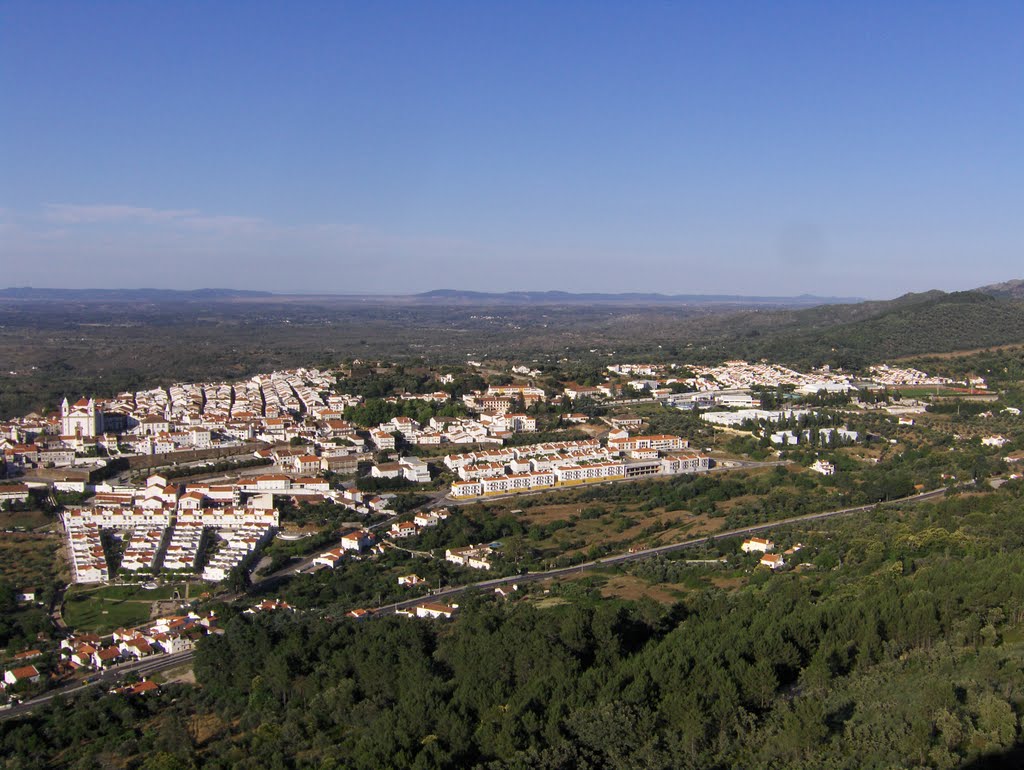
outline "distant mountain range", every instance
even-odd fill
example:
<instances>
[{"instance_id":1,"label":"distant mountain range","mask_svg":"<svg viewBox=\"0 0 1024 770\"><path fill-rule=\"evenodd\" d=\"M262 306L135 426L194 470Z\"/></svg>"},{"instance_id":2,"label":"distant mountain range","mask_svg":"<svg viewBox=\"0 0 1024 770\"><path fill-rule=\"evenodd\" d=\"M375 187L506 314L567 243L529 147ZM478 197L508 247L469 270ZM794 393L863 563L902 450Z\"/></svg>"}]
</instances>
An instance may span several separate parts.
<instances>
[{"instance_id":1,"label":"distant mountain range","mask_svg":"<svg viewBox=\"0 0 1024 770\"><path fill-rule=\"evenodd\" d=\"M151 302L193 300L218 300L273 297L272 292L211 288L188 290L158 289L150 288L128 289L76 289L54 288L13 287L0 290L0 298L6 298L28 300L48 300L106 301Z\"/></svg>"},{"instance_id":2,"label":"distant mountain range","mask_svg":"<svg viewBox=\"0 0 1024 770\"><path fill-rule=\"evenodd\" d=\"M890 300L866 301L858 297L821 296L805 294L797 296L757 296L713 294L609 293L577 293L562 291L515 291L498 293L451 289L441 289L409 295L293 294L221 288L186 290L148 288L130 289L82 289L15 287L0 289L0 300L149 303L244 302L250 301L318 305L381 303L435 306L549 306L600 305L630 307L649 306L665 307L686 306L724 311L760 310L794 311L820 309L821 316L815 326L853 321L888 313L894 309L966 295L1011 301L1024 299L1024 279L1016 279L964 292L948 293L936 290L903 296Z\"/></svg>"},{"instance_id":3,"label":"distant mountain range","mask_svg":"<svg viewBox=\"0 0 1024 770\"><path fill-rule=\"evenodd\" d=\"M447 289L440 289L413 295L413 299L436 303L469 304L509 304L513 305L532 304L548 305L557 304L616 304L625 305L658 304L728 305L746 307L757 306L804 307L833 304L859 303L863 298L851 297L823 297L805 294L791 297L773 296L716 295L688 294L669 295L657 293L573 293L561 291L527 291L495 293Z\"/></svg>"},{"instance_id":4,"label":"distant mountain range","mask_svg":"<svg viewBox=\"0 0 1024 770\"><path fill-rule=\"evenodd\" d=\"M328 294L302 295L215 288L184 290L143 288L137 289L80 289L13 287L0 290L0 299L30 300L58 300L86 302L144 302L235 301L277 299L293 302L380 301L408 304L455 305L590 305L601 304L630 306L647 305L686 305L746 308L751 307L797 308L861 302L857 297L820 297L807 294L793 297L726 295L668 295L657 293L575 293L560 291L528 291L497 293L444 289L409 295L360 295Z\"/></svg>"}]
</instances>

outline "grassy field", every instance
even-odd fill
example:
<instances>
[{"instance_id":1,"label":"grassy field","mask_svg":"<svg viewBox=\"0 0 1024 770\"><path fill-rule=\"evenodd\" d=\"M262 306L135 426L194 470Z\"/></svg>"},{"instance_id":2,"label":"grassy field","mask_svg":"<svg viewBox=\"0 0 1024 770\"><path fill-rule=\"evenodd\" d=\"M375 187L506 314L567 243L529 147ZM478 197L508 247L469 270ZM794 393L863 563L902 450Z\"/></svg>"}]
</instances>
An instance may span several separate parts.
<instances>
[{"instance_id":1,"label":"grassy field","mask_svg":"<svg viewBox=\"0 0 1024 770\"><path fill-rule=\"evenodd\" d=\"M39 533L5 533L0 540L0 576L8 580L17 587L31 589L53 583L60 575L62 569L56 554L62 544L61 538L55 534L40 534Z\"/></svg>"},{"instance_id":2,"label":"grassy field","mask_svg":"<svg viewBox=\"0 0 1024 770\"><path fill-rule=\"evenodd\" d=\"M94 591L93 596L109 600L123 600L154 601L171 599L176 590L182 598L186 595L186 583L176 583L167 585L161 585L154 589L147 589L140 586L130 585L117 585L105 586Z\"/></svg>"},{"instance_id":3,"label":"grassy field","mask_svg":"<svg viewBox=\"0 0 1024 770\"><path fill-rule=\"evenodd\" d=\"M647 547L715 531L721 527L723 520L680 510L666 511L663 507L647 511L618 503L589 501L530 506L514 514L527 532L525 539L527 546L543 559L552 559L565 555L584 553L594 547L605 548L612 552L622 552L632 546ZM515 509L522 501L511 500L491 505L483 516L492 517ZM642 499L642 493L638 492L638 499Z\"/></svg>"},{"instance_id":4,"label":"grassy field","mask_svg":"<svg viewBox=\"0 0 1024 770\"><path fill-rule=\"evenodd\" d=\"M117 601L77 596L66 600L63 617L68 627L81 632L107 633L117 628L138 625L150 618L150 604L140 602Z\"/></svg>"},{"instance_id":5,"label":"grassy field","mask_svg":"<svg viewBox=\"0 0 1024 770\"><path fill-rule=\"evenodd\" d=\"M40 510L31 510L0 513L0 529L8 530L22 528L28 530L32 530L57 524L57 520L55 516L48 515Z\"/></svg>"},{"instance_id":6,"label":"grassy field","mask_svg":"<svg viewBox=\"0 0 1024 770\"><path fill-rule=\"evenodd\" d=\"M149 591L140 587L122 586L109 586L98 589L71 588L65 598L63 617L68 627L80 631L106 633L120 627L139 625L150 618L153 601L171 596L171 587Z\"/></svg>"},{"instance_id":7,"label":"grassy field","mask_svg":"<svg viewBox=\"0 0 1024 770\"><path fill-rule=\"evenodd\" d=\"M559 594L564 594L566 584L595 591L603 598L634 600L648 599L662 604L671 605L683 600L690 594L712 588L728 591L738 590L750 581L746 570L720 566L693 565L676 572L671 579L659 579L645 572L641 563L566 575L554 580L546 581L542 584L551 594L535 594L531 599L539 608L547 602L560 603L564 601Z\"/></svg>"},{"instance_id":8,"label":"grassy field","mask_svg":"<svg viewBox=\"0 0 1024 770\"><path fill-rule=\"evenodd\" d=\"M664 604L673 604L681 600L689 590L686 586L675 584L652 584L637 577L629 575L619 575L611 577L600 589L603 598L617 598L629 600L637 600L643 598L649 598Z\"/></svg>"},{"instance_id":9,"label":"grassy field","mask_svg":"<svg viewBox=\"0 0 1024 770\"><path fill-rule=\"evenodd\" d=\"M957 391L943 386L929 386L927 387L894 387L893 390L898 390L901 396L905 398L922 398L937 395L941 396L946 395L956 395Z\"/></svg>"}]
</instances>

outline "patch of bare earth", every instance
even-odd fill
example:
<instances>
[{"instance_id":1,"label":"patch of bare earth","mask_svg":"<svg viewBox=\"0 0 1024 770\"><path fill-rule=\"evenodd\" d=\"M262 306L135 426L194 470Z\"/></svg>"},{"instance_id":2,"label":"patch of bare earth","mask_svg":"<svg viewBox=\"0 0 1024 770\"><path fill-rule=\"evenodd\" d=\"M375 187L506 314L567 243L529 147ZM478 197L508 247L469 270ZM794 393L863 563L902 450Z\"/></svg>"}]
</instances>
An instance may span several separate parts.
<instances>
[{"instance_id":1,"label":"patch of bare earth","mask_svg":"<svg viewBox=\"0 0 1024 770\"><path fill-rule=\"evenodd\" d=\"M690 539L717 532L721 529L723 519L719 518L712 518L705 515L690 515L684 521L686 525L685 529L677 528L667 530L661 533L652 540L651 545L664 545Z\"/></svg>"},{"instance_id":2,"label":"patch of bare earth","mask_svg":"<svg viewBox=\"0 0 1024 770\"><path fill-rule=\"evenodd\" d=\"M214 714L195 715L190 719L189 731L197 746L201 746L221 734L227 725L224 721Z\"/></svg>"},{"instance_id":3,"label":"patch of bare earth","mask_svg":"<svg viewBox=\"0 0 1024 770\"><path fill-rule=\"evenodd\" d=\"M546 596L534 602L534 606L540 609L551 608L569 603L566 599L559 597Z\"/></svg>"},{"instance_id":4,"label":"patch of bare earth","mask_svg":"<svg viewBox=\"0 0 1024 770\"><path fill-rule=\"evenodd\" d=\"M580 515L583 506L578 503L566 504L543 506L538 506L533 508L525 509L521 517L526 524L545 524L554 521L566 520L571 516L576 515Z\"/></svg>"},{"instance_id":5,"label":"patch of bare earth","mask_svg":"<svg viewBox=\"0 0 1024 770\"><path fill-rule=\"evenodd\" d=\"M729 577L719 576L710 578L711 583L716 587L728 590L735 590L741 588L746 582L746 578L742 577Z\"/></svg>"},{"instance_id":6,"label":"patch of bare earth","mask_svg":"<svg viewBox=\"0 0 1024 770\"><path fill-rule=\"evenodd\" d=\"M628 600L637 600L643 598L649 598L661 603L672 604L679 601L681 593L687 590L682 586L671 584L650 584L639 578L627 575L618 575L610 578L601 588L601 595L606 598L618 598Z\"/></svg>"},{"instance_id":7,"label":"patch of bare earth","mask_svg":"<svg viewBox=\"0 0 1024 770\"><path fill-rule=\"evenodd\" d=\"M167 680L167 684L177 683L181 684L196 685L196 679L193 668L189 667L190 668L172 671L170 676Z\"/></svg>"}]
</instances>

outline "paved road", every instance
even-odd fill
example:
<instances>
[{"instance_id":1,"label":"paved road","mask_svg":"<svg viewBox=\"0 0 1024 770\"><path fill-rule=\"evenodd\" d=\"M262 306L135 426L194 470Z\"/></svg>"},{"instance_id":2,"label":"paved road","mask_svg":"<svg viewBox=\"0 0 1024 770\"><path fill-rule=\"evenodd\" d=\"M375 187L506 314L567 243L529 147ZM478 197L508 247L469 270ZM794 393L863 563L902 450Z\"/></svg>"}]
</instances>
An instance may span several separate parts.
<instances>
[{"instance_id":1,"label":"paved road","mask_svg":"<svg viewBox=\"0 0 1024 770\"><path fill-rule=\"evenodd\" d=\"M50 616L56 628L62 631L66 630L67 626L62 616L64 599L67 589L71 586L62 584L55 592L50 605Z\"/></svg>"},{"instance_id":2,"label":"paved road","mask_svg":"<svg viewBox=\"0 0 1024 770\"><path fill-rule=\"evenodd\" d=\"M177 667L191 662L194 655L192 650L167 655L155 655L136 662L121 664L98 674L94 674L89 677L94 680L84 684L79 680L22 703L0 712L0 722L26 714L58 697L73 697L95 687L109 689L129 673L134 673L142 677L164 670Z\"/></svg>"},{"instance_id":3,"label":"paved road","mask_svg":"<svg viewBox=\"0 0 1024 770\"><path fill-rule=\"evenodd\" d=\"M791 524L807 522L873 510L878 504L870 504L792 517L761 524L721 532L634 552L610 556L567 567L481 581L475 583L443 589L428 595L383 606L375 610L375 614L391 614L400 609L411 608L425 601L439 601L473 589L489 589L508 584L540 581L561 576L576 574L588 569L617 565L649 558L705 544L721 538L750 535ZM929 501L943 497L948 489L943 487L880 504L915 503Z\"/></svg>"}]
</instances>

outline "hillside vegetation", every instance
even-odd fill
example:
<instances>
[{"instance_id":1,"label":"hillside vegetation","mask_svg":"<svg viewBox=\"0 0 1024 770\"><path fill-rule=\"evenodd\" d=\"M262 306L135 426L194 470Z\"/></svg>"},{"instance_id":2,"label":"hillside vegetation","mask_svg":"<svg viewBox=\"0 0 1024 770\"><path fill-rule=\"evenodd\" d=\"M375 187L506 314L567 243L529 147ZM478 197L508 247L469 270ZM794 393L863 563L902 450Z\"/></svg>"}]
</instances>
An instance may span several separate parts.
<instances>
[{"instance_id":1,"label":"hillside vegetation","mask_svg":"<svg viewBox=\"0 0 1024 770\"><path fill-rule=\"evenodd\" d=\"M950 294L911 295L888 303L864 303L845 310L842 306L799 311L791 325L776 330L765 340L763 331L753 328L723 343L741 348L747 343L751 354L794 363L830 363L854 367L904 356L995 346L1024 341L1024 301L1003 300L978 292L959 292Z\"/></svg>"},{"instance_id":2,"label":"hillside vegetation","mask_svg":"<svg viewBox=\"0 0 1024 770\"><path fill-rule=\"evenodd\" d=\"M814 569L773 576L759 570L740 590L704 589L667 608L648 602L601 600L582 584L554 587L560 603L525 600L505 604L484 596L463 598L462 615L449 624L396 618L359 623L307 613L236 617L226 622L226 634L201 641L194 671L202 688L173 687L161 697L131 700L87 695L6 727L0 743L8 767L73 766L256 768L558 768L817 767L824 768L909 767L954 768L973 760L985 766L1020 740L1024 700L1024 538L1024 490L1018 481L995 492L955 498L901 513L888 511L790 532L817 553Z\"/></svg>"}]
</instances>

